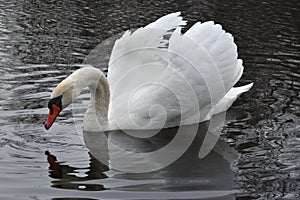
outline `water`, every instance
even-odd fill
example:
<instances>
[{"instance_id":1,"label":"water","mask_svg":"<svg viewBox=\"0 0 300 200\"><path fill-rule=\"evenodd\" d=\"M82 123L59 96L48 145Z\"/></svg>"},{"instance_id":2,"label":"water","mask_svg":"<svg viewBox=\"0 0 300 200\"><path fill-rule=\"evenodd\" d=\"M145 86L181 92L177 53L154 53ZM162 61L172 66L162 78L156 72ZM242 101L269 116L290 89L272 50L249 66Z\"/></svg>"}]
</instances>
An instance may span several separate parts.
<instances>
[{"instance_id":1,"label":"water","mask_svg":"<svg viewBox=\"0 0 300 200\"><path fill-rule=\"evenodd\" d=\"M0 142L0 199L164 199L298 199L300 195L299 175L300 169L300 128L299 123L300 95L300 42L299 34L300 28L300 5L297 0L279 1L225 1L116 1L112 3L108 1L17 1L1 1L0 18ZM93 64L93 59L86 56L102 41L127 29L133 29L146 24L167 13L182 10L182 15L191 23L198 21L214 20L234 35L240 57L244 60L245 72L239 84L254 82L254 87L247 93L241 96L228 113L228 120L221 133L221 139L211 153L203 159L198 159L199 145L196 140L182 157L171 165L158 171L138 174L127 173L109 169L88 153L74 124L80 125L88 98L86 93L71 108L64 111L55 126L48 131L44 130L43 123L47 114L46 104L52 88L74 70L79 68L83 62ZM44 150L49 150L59 160L58 170L50 171ZM97 67L106 68L107 55L100 59ZM163 137L164 142L173 138L171 134ZM201 131L207 127L205 123L200 125ZM107 46L102 51L109 51ZM142 143L142 148L148 148ZM121 136L120 140L127 140Z\"/></svg>"}]
</instances>

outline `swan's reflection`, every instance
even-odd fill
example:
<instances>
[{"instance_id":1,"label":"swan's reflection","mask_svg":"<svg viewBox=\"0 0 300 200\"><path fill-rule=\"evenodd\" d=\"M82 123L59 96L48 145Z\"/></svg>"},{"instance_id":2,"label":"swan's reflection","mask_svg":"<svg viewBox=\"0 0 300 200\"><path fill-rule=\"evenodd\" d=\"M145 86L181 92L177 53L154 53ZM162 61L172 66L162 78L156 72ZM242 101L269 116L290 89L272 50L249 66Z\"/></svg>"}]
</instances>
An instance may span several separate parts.
<instances>
[{"instance_id":1,"label":"swan's reflection","mask_svg":"<svg viewBox=\"0 0 300 200\"><path fill-rule=\"evenodd\" d=\"M147 168L160 165L159 160L154 157L135 157L131 156L125 157L126 154L145 153L151 152L162 148L170 142L174 138L178 128L167 129L149 138L136 138L123 133L122 131L117 131L106 133L84 132L86 144L90 151L90 161L88 169L87 177L78 177L71 175L77 168L59 164L59 170L52 168L49 175L57 180L52 181L53 187L82 190L82 185L84 185L86 190L102 190L106 188L114 190L125 191L190 191L207 192L211 194L210 198L217 194L223 197L217 199L234 199L235 188L234 175L232 168L232 164L238 157L237 152L226 142L218 138L220 127L214 126L209 126L209 122L199 124L196 135L187 150L176 160L165 167L151 172L141 173L132 173L112 170L118 168L136 170L141 167ZM210 152L202 158L199 158L199 151L202 147L208 133L212 137L208 140L217 140L216 144ZM108 177L103 173L109 168L101 162L108 162L110 167L109 178L112 181L100 181L100 179L104 179ZM96 184L88 185L83 181L97 179L102 184ZM186 137L182 139L182 143L190 139L187 133ZM113 145L119 147L115 149L109 145ZM181 148L175 148L171 154ZM186 127L186 131L191 130L190 127ZM215 129L215 133L209 131Z\"/></svg>"},{"instance_id":2,"label":"swan's reflection","mask_svg":"<svg viewBox=\"0 0 300 200\"><path fill-rule=\"evenodd\" d=\"M90 132L84 131L84 137L85 143L91 154L100 161L105 164L109 165L110 168L120 171L132 173L143 173L155 171L162 169L170 165L174 166L176 160L184 160L188 159L187 163L182 164L191 164L205 158L202 162L207 159L206 157L212 150L223 156L230 165L237 156L235 151L224 142L219 140L222 128L224 124L225 114L223 113L213 117L211 121L208 121L198 124L165 129L157 131L157 134L153 135L153 130L145 131L129 130L123 131L119 130L106 133L100 132ZM151 135L149 138L145 137L145 135ZM140 135L144 138L138 137Z\"/></svg>"},{"instance_id":3,"label":"swan's reflection","mask_svg":"<svg viewBox=\"0 0 300 200\"><path fill-rule=\"evenodd\" d=\"M104 179L108 177L102 172L108 171L108 167L100 162L91 155L90 156L90 160L89 167L85 168L78 168L63 164L58 162L56 156L52 155L49 151L45 151L45 155L47 155L47 159L49 166L49 176L54 179L56 179L52 181L52 187L64 189L88 190L90 191L107 190L104 186L100 184L87 184L81 181L86 181L98 179ZM75 175L77 170L89 170L85 173L87 177L79 177Z\"/></svg>"}]
</instances>

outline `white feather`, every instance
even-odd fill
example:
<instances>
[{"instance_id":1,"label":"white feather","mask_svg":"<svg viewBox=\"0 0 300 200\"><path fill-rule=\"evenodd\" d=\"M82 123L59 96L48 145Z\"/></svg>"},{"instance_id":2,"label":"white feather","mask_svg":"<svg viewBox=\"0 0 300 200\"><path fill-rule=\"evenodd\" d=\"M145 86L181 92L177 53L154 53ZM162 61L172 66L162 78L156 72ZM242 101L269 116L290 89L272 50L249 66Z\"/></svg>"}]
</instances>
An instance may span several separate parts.
<instances>
[{"instance_id":1,"label":"white feather","mask_svg":"<svg viewBox=\"0 0 300 200\"><path fill-rule=\"evenodd\" d=\"M211 115L227 110L236 99L238 95L251 88L251 84L244 87L232 88L235 83L239 80L243 72L242 60L238 59L237 48L231 34L225 32L219 24L215 25L214 22L195 23L185 34L181 34L181 27L186 24L178 12L167 15L148 25L132 33L128 31L117 41L113 49L108 74L108 79L111 91L111 97L109 113L109 120L111 124L111 129L148 129L168 127L196 123L209 119ZM168 48L160 48L160 43L168 43ZM166 35L171 34L170 40L166 41Z\"/></svg>"}]
</instances>

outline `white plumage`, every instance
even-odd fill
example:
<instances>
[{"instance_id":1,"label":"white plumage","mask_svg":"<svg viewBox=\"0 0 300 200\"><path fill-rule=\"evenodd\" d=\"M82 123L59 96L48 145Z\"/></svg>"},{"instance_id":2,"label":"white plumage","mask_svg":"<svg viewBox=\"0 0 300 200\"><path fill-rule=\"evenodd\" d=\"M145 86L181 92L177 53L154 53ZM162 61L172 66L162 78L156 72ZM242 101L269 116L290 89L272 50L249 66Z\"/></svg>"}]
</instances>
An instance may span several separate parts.
<instances>
[{"instance_id":1,"label":"white plumage","mask_svg":"<svg viewBox=\"0 0 300 200\"><path fill-rule=\"evenodd\" d=\"M237 48L231 34L225 32L220 25L209 22L202 23L197 22L182 35L181 29L186 23L178 12L167 15L148 25L133 32L126 31L121 38L116 41L110 58L107 79L100 70L93 68L80 69L70 76L55 88L51 96L52 98L62 95L63 106L67 106L73 100L63 96L70 87L79 94L74 83L79 83L80 90L85 87L90 87L92 94L92 100L85 117L84 128L89 130L140 129L157 129L191 124L210 119L212 115L222 112L228 109L240 94L247 91L252 87L252 83L241 87L232 87L240 78L243 72L242 60L238 59ZM109 102L102 99L108 99L110 90Z\"/></svg>"},{"instance_id":2,"label":"white plumage","mask_svg":"<svg viewBox=\"0 0 300 200\"><path fill-rule=\"evenodd\" d=\"M196 23L185 33L181 35L181 26L187 25L178 12L167 15L148 25L133 32L128 31L116 42L112 52L108 73L108 80L110 85L111 97L109 113L110 128L131 129L149 129L191 124L207 120L213 115L228 109L240 93L250 90L252 84L242 88L231 88L239 80L243 72L242 60L237 59L237 49L231 34L225 32L220 25L216 25L212 22Z\"/></svg>"}]
</instances>

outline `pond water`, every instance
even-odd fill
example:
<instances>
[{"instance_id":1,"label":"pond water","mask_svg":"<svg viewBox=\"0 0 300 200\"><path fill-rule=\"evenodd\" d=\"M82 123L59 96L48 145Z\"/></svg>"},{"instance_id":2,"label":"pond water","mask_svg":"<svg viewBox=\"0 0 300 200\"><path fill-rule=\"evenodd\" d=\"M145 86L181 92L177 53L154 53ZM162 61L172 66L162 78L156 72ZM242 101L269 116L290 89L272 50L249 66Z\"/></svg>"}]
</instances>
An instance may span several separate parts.
<instances>
[{"instance_id":1,"label":"pond water","mask_svg":"<svg viewBox=\"0 0 300 200\"><path fill-rule=\"evenodd\" d=\"M0 173L0 199L241 199L300 199L300 193L300 68L300 4L298 0L248 1L177 1L173 0L163 1L87 1L79 0L51 1L1 0L0 9ZM205 158L199 159L199 141L203 140L202 134L208 127L207 123L200 124L196 138L185 153L171 165L156 171L144 173L131 173L110 169L97 160L82 141L80 127L89 96L85 93L72 107L63 112L55 125L48 132L44 128L43 123L47 114L47 102L52 88L72 72L86 64L92 64L104 70L110 50L110 44L101 46L103 57L95 57L89 54L96 46L108 38L108 43L112 43L115 36L125 30L143 26L163 15L174 11L182 11L182 15L188 20L190 25L199 20L203 21L212 20L222 25L225 30L232 33L238 46L239 57L243 59L245 68L244 74L238 85L254 82L254 87L247 93L241 96L227 113L226 124L219 129L221 136L213 150ZM156 136L147 142L135 141L129 144L147 151L149 144L164 145L174 137L172 130L167 130L167 134L163 134L158 143ZM60 161L50 171L45 153L47 149ZM115 140L121 142L131 140L121 134L115 134ZM139 166L138 160L133 160L130 167ZM117 164L122 166L122 157Z\"/></svg>"}]
</instances>

